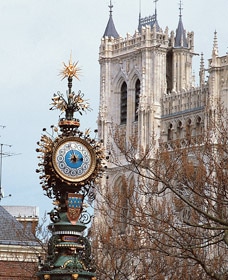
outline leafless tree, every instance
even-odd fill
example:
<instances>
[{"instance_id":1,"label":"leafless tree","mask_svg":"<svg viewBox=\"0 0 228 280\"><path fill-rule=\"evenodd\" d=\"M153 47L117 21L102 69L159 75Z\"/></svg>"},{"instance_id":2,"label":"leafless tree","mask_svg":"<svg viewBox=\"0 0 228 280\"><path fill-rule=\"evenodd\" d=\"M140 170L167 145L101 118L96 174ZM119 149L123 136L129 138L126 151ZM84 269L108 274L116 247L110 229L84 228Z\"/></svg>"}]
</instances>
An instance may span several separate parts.
<instances>
[{"instance_id":1,"label":"leafless tree","mask_svg":"<svg viewBox=\"0 0 228 280\"><path fill-rule=\"evenodd\" d=\"M205 129L200 136L192 136L188 134L187 138L163 143L159 142L159 147L155 145L155 140L151 139L152 145L147 147L138 147L138 142L135 135L126 143L121 131L117 126L113 131L114 144L110 149L110 160L113 172L118 172L123 174L120 184L116 184L111 188L106 180L105 191L103 186L99 191L97 207L103 226L97 221L94 226L95 246L101 252L97 255L98 267L101 272L101 279L200 279L214 279L223 280L228 279L227 263L228 259L228 131L228 113L219 103L213 111L208 111L205 115ZM122 158L120 159L119 154L124 155L124 165ZM130 275L120 274L124 272Z\"/></svg>"}]
</instances>

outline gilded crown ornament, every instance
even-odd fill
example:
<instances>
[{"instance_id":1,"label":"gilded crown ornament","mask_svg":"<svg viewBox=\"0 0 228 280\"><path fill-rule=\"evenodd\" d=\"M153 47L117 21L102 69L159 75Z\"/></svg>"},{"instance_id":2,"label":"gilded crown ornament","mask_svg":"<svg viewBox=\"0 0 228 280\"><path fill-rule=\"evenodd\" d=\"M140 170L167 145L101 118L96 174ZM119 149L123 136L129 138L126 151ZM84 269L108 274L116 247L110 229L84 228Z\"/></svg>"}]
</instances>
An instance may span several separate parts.
<instances>
[{"instance_id":1,"label":"gilded crown ornament","mask_svg":"<svg viewBox=\"0 0 228 280\"><path fill-rule=\"evenodd\" d=\"M70 59L68 65L66 65L63 61L63 65L64 67L60 72L61 77L62 75L62 80L67 77L72 77L72 78L74 77L79 80L79 77L78 77L80 73L81 70L82 69L77 66L78 62L74 63L72 61L72 56L71 54Z\"/></svg>"}]
</instances>

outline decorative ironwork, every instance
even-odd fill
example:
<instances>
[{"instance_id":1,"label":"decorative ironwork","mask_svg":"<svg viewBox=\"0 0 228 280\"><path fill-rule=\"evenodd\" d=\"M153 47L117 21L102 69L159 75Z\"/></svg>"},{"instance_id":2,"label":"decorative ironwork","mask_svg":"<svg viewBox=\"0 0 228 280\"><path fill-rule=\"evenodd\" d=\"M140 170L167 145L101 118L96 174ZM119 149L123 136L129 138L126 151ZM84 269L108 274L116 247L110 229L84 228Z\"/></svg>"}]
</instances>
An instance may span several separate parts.
<instances>
[{"instance_id":1,"label":"decorative ironwork","mask_svg":"<svg viewBox=\"0 0 228 280\"><path fill-rule=\"evenodd\" d=\"M63 95L59 92L56 92L58 93L53 95L50 111L51 110L58 109L58 110L66 112L79 112L82 116L82 112L85 111L91 111L91 109L89 103L84 98L84 94L79 90L77 94L76 94L73 92L68 94L68 99L66 100ZM72 119L71 114L70 114L66 116L66 119Z\"/></svg>"},{"instance_id":2,"label":"decorative ironwork","mask_svg":"<svg viewBox=\"0 0 228 280\"><path fill-rule=\"evenodd\" d=\"M68 65L66 65L63 61L63 66L64 66L60 73L61 77L62 75L62 79L63 79L67 77L73 78L74 77L79 80L79 77L78 76L81 70L78 66L77 67L78 62L74 63L72 61L72 56L70 56L70 59Z\"/></svg>"},{"instance_id":3,"label":"decorative ironwork","mask_svg":"<svg viewBox=\"0 0 228 280\"><path fill-rule=\"evenodd\" d=\"M86 210L83 210L83 212L81 214L79 221L84 224L89 224L90 223L93 216L89 214Z\"/></svg>"},{"instance_id":4,"label":"decorative ironwork","mask_svg":"<svg viewBox=\"0 0 228 280\"><path fill-rule=\"evenodd\" d=\"M54 200L54 209L49 213L51 221L49 228L52 232L52 236L49 241L48 246L48 258L42 263L40 259L40 270L37 275L39 279L59 279L58 274L63 279L96 279L94 272L95 271L91 255L91 250L89 242L87 238L82 236L87 224L91 222L92 216L87 212L84 200L90 204L92 203L95 197L95 188L105 169L103 148L102 141L98 141L90 136L90 129L83 132L79 130L80 121L74 117L74 113L84 114L83 112L91 110L88 101L84 99L84 94L80 91L76 94L71 91L73 77L78 78L80 68L70 59L68 66L64 63L64 67L61 73L62 79L68 78L68 89L66 98L59 92L53 96L50 110L56 109L65 113L65 117L60 119L57 127L51 125L51 133L44 129L36 150L39 154L39 163L36 172L40 174L40 183L47 196Z\"/></svg>"},{"instance_id":5,"label":"decorative ironwork","mask_svg":"<svg viewBox=\"0 0 228 280\"><path fill-rule=\"evenodd\" d=\"M38 165L40 166L36 171L37 173L41 173L40 178L42 187L46 192L47 196L51 198L57 198L59 191L67 189L70 191L78 191L83 190L83 192L88 192L91 186L95 186L99 179L102 175L105 169L104 158L104 150L101 142L96 141L95 139L91 139L89 135L82 132L77 129L72 129L74 130L63 131L62 135L53 140L46 135L42 135L40 142L38 142L39 147L36 151L40 153L39 157L40 161ZM67 140L71 137L78 138L82 139L90 146L93 151L95 155L95 167L92 173L89 177L84 180L75 182L71 180L63 181L62 177L56 172L53 163L53 152L54 148L58 146L60 141Z\"/></svg>"}]
</instances>

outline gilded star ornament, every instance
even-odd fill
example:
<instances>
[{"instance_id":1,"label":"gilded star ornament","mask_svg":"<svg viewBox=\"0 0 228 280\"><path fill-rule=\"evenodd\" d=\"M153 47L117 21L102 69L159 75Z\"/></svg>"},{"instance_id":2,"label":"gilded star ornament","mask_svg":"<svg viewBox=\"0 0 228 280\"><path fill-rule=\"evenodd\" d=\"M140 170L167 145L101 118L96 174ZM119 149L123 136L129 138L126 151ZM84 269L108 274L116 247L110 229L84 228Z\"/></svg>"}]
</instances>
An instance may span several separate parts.
<instances>
[{"instance_id":1,"label":"gilded star ornament","mask_svg":"<svg viewBox=\"0 0 228 280\"><path fill-rule=\"evenodd\" d=\"M78 77L81 70L82 69L77 66L78 62L75 63L74 61L74 64L70 58L69 63L67 66L63 61L63 70L61 70L60 75L62 76L62 80L67 77L74 77L79 80L79 77Z\"/></svg>"}]
</instances>

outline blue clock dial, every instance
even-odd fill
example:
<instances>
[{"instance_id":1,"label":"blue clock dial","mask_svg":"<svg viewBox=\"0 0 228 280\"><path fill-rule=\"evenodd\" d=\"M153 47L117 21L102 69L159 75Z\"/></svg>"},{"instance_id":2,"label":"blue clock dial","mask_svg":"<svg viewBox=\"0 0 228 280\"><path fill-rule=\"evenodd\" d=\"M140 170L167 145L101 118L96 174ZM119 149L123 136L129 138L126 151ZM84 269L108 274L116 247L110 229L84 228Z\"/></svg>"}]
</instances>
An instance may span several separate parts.
<instances>
[{"instance_id":1,"label":"blue clock dial","mask_svg":"<svg viewBox=\"0 0 228 280\"><path fill-rule=\"evenodd\" d=\"M78 182L83 180L87 178L91 175L95 168L95 155L92 149L88 143L84 140L79 138L73 137L67 138L69 139L64 139L59 143L54 151L53 158L53 164L56 171L62 178L68 181L74 182Z\"/></svg>"},{"instance_id":2,"label":"blue clock dial","mask_svg":"<svg viewBox=\"0 0 228 280\"><path fill-rule=\"evenodd\" d=\"M83 163L83 156L81 152L77 150L70 150L66 153L65 158L66 165L68 166L68 167L77 169L77 168L81 167L81 166Z\"/></svg>"}]
</instances>

